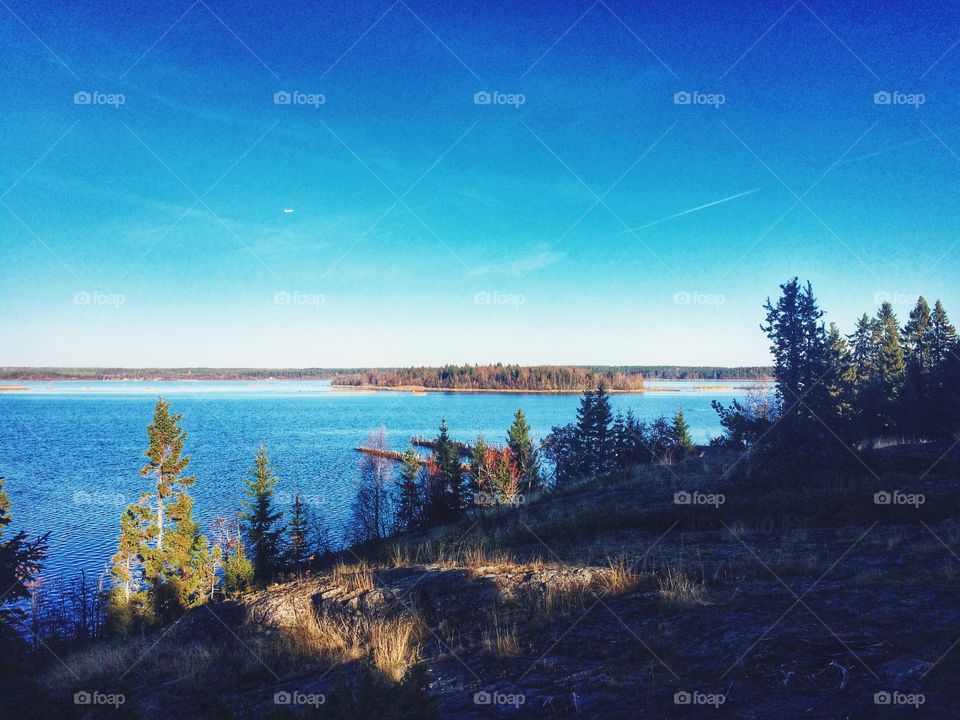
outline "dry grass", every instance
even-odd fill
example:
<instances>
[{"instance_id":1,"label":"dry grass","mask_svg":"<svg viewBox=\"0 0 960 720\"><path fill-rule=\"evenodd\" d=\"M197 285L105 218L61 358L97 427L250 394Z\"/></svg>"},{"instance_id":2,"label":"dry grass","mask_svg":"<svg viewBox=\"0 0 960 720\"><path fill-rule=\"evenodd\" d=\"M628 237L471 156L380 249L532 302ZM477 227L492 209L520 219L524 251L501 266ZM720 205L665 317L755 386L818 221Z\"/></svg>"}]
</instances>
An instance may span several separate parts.
<instances>
[{"instance_id":1,"label":"dry grass","mask_svg":"<svg viewBox=\"0 0 960 720\"><path fill-rule=\"evenodd\" d=\"M705 587L703 583L693 580L681 568L671 567L664 573L657 575L657 586L660 597L667 605L681 609L699 606L705 604Z\"/></svg>"},{"instance_id":2,"label":"dry grass","mask_svg":"<svg viewBox=\"0 0 960 720\"><path fill-rule=\"evenodd\" d=\"M621 555L616 558L608 558L608 566L601 576L601 584L605 594L620 594L634 589L639 583L640 578L636 571L633 563L629 561L625 556Z\"/></svg>"},{"instance_id":3,"label":"dry grass","mask_svg":"<svg viewBox=\"0 0 960 720\"><path fill-rule=\"evenodd\" d=\"M332 570L331 574L334 582L346 588L347 592L355 592L368 591L374 589L373 569L367 563L359 563L355 564L337 564Z\"/></svg>"},{"instance_id":4,"label":"dry grass","mask_svg":"<svg viewBox=\"0 0 960 720\"><path fill-rule=\"evenodd\" d=\"M484 651L493 656L499 658L515 657L520 655L521 649L518 637L516 624L503 624L496 613L493 613L489 629L483 632L482 643Z\"/></svg>"},{"instance_id":5,"label":"dry grass","mask_svg":"<svg viewBox=\"0 0 960 720\"><path fill-rule=\"evenodd\" d=\"M371 647L374 665L383 676L395 682L399 681L404 675L409 667L419 660L419 640L422 630L421 624L417 619L400 618L393 620L376 622L372 624L369 630L369 643Z\"/></svg>"}]
</instances>

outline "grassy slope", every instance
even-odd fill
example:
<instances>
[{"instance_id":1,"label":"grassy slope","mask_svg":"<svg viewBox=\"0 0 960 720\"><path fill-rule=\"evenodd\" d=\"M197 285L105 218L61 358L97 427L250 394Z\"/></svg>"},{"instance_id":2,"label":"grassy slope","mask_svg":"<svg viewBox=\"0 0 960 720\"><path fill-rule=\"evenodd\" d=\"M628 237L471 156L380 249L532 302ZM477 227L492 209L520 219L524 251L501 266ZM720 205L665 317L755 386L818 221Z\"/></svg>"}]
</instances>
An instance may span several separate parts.
<instances>
[{"instance_id":1,"label":"grassy slope","mask_svg":"<svg viewBox=\"0 0 960 720\"><path fill-rule=\"evenodd\" d=\"M337 676L370 664L384 677L396 681L412 663L424 662L443 717L491 717L513 713L513 708L476 705L473 695L481 690L525 697L517 717L681 717L709 712L711 717L874 717L873 695L881 690L925 693L924 717L950 717L960 706L951 682L960 670L960 652L940 658L960 636L960 561L947 546L960 548L958 460L945 459L933 465L943 448L881 454L853 479L817 482L818 490L778 487L761 491L724 476L733 458L696 459L682 467L644 469L612 482L583 484L536 500L519 509L487 513L446 528L401 539L378 551L358 549L329 572L192 612L162 637L100 644L51 667L41 683L57 707L79 687L125 692L127 710L145 717L264 717L276 712L274 692L330 693ZM918 509L875 506L873 493L893 489L925 493L926 503ZM720 508L675 506L672 495L679 490L724 493ZM727 699L719 709L674 705L675 692L723 693Z\"/></svg>"}]
</instances>

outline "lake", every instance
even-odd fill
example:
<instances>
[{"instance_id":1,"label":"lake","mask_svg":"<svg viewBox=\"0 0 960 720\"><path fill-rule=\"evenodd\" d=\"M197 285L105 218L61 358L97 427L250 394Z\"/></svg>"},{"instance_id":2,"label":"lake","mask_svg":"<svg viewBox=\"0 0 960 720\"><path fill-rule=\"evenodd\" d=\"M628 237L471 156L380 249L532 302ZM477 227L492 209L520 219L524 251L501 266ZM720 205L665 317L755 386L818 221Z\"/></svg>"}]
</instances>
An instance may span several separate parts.
<instances>
[{"instance_id":1,"label":"lake","mask_svg":"<svg viewBox=\"0 0 960 720\"><path fill-rule=\"evenodd\" d=\"M279 480L278 497L284 506L299 489L336 534L348 512L360 454L352 449L363 443L370 432L384 425L392 448L402 450L414 435L435 436L441 417L446 417L452 438L472 442L481 431L489 441L503 441L515 410L522 407L537 438L546 435L552 426L574 421L579 397L574 395L428 393L420 396L396 392L337 392L326 382L267 381L167 382L15 382L29 390L0 392L0 469L13 502L14 527L35 534L50 531L50 551L45 576L73 576L82 568L98 576L115 550L121 511L151 483L139 475L147 440L145 431L158 395L170 400L174 412L183 413L190 473L198 477L192 489L197 515L209 536L209 524L218 514L233 515L239 507L244 477L260 442L264 442ZM755 382L703 381L647 382L648 388L662 391L611 396L614 410L632 408L639 419L648 420L682 406L696 442L705 442L722 432L710 401L740 399Z\"/></svg>"}]
</instances>

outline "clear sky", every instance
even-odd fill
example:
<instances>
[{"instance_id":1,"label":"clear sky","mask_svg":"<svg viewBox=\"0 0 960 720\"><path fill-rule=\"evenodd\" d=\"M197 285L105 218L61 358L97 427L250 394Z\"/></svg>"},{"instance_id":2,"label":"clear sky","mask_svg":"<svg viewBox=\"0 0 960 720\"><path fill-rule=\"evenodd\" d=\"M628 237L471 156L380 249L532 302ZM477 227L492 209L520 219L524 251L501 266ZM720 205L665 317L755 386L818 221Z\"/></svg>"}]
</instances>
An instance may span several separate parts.
<instances>
[{"instance_id":1,"label":"clear sky","mask_svg":"<svg viewBox=\"0 0 960 720\"><path fill-rule=\"evenodd\" d=\"M192 0L134 4L0 0L0 364L132 366L361 366L458 362L756 364L770 361L760 324L764 299L793 274L812 281L827 315L849 332L854 317L888 297L903 317L918 293L941 299L960 320L960 131L960 7L946 3L823 2L627 2L403 1L295 2Z\"/></svg>"}]
</instances>

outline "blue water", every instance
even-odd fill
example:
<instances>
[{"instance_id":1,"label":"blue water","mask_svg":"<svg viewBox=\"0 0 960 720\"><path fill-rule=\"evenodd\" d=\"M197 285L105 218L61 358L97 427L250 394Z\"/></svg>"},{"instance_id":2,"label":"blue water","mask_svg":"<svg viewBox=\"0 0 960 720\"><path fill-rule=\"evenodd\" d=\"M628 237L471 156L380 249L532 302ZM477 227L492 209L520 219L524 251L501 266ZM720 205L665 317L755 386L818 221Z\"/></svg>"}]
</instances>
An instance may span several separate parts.
<instances>
[{"instance_id":1,"label":"blue water","mask_svg":"<svg viewBox=\"0 0 960 720\"><path fill-rule=\"evenodd\" d=\"M386 429L391 447L403 450L412 435L435 435L441 417L446 417L453 438L471 442L480 431L488 440L502 441L516 409L523 408L536 436L543 437L552 426L573 421L579 399L569 395L469 394L345 393L333 391L326 382L102 382L16 383L31 388L25 392L0 392L0 470L14 505L14 527L34 534L50 531L50 552L45 575L70 577L82 568L95 575L101 573L115 548L121 510L150 484L140 477L148 425L158 394L170 401L175 412L183 412L191 474L198 476L192 490L198 518L207 526L218 514L231 516L238 510L244 478L261 441L265 443L279 481L278 496L283 504L299 489L337 535L348 510L358 463L357 445L382 424ZM692 381L688 382L649 382L647 387L670 391L612 396L614 409L631 407L641 420L683 408L696 441L704 442L721 432L710 400L728 401L743 396L752 383ZM697 386L724 385L723 389L693 390Z\"/></svg>"}]
</instances>

